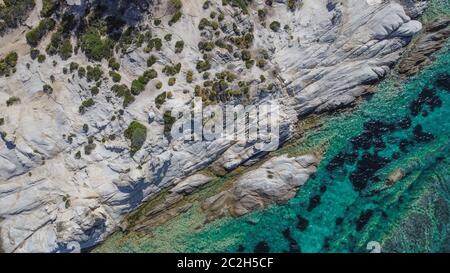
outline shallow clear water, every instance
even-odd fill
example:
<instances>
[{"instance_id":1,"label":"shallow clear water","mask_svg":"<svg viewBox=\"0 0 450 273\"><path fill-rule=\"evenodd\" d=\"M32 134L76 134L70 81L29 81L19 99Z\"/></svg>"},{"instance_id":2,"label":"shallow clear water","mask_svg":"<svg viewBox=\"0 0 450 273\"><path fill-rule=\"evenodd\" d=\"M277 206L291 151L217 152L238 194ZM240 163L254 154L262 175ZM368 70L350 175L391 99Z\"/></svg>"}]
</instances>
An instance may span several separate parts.
<instances>
[{"instance_id":1,"label":"shallow clear water","mask_svg":"<svg viewBox=\"0 0 450 273\"><path fill-rule=\"evenodd\" d=\"M276 205L262 211L255 212L240 218L223 218L197 228L204 219L196 202L193 209L146 234L142 233L116 234L96 251L143 252L172 252L177 251L200 252L236 251L241 252L365 252L368 241L380 242L383 251L404 252L450 251L450 91L438 83L438 77L450 74L450 51L448 46L437 55L436 61L418 75L402 84L389 80L380 85L376 94L362 103L352 112L339 114L327 120L320 130L310 133L299 143L284 148L277 153L299 153L325 146L325 153L317 172L300 190L297 196L284 205ZM400 169L405 176L392 184L387 182L389 175Z\"/></svg>"}]
</instances>

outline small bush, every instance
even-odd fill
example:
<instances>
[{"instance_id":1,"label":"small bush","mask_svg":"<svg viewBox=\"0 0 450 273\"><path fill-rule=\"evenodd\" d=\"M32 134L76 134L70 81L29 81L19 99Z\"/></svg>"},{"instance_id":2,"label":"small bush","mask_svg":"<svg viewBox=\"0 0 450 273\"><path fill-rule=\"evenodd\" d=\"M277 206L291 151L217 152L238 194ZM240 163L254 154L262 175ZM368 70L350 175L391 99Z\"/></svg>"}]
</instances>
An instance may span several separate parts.
<instances>
[{"instance_id":1,"label":"small bush","mask_svg":"<svg viewBox=\"0 0 450 273\"><path fill-rule=\"evenodd\" d=\"M184 41L180 40L181 41L177 41L175 44L175 53L181 53L183 51L184 47Z\"/></svg>"},{"instance_id":2,"label":"small bush","mask_svg":"<svg viewBox=\"0 0 450 273\"><path fill-rule=\"evenodd\" d=\"M40 54L37 59L39 63L44 63L46 59L46 56L42 54Z\"/></svg>"},{"instance_id":3,"label":"small bush","mask_svg":"<svg viewBox=\"0 0 450 273\"><path fill-rule=\"evenodd\" d=\"M86 76L88 82L94 81L97 82L102 78L103 74L103 72L100 66L98 65L97 65L94 67L88 65L87 67L87 71Z\"/></svg>"},{"instance_id":4,"label":"small bush","mask_svg":"<svg viewBox=\"0 0 450 273\"><path fill-rule=\"evenodd\" d=\"M79 67L78 72L79 79L80 78L84 78L86 75L86 69L83 67Z\"/></svg>"},{"instance_id":5,"label":"small bush","mask_svg":"<svg viewBox=\"0 0 450 273\"><path fill-rule=\"evenodd\" d=\"M155 106L156 104L157 108L159 108L166 102L167 94L168 93L164 92L162 93L155 98Z\"/></svg>"},{"instance_id":6,"label":"small bush","mask_svg":"<svg viewBox=\"0 0 450 273\"><path fill-rule=\"evenodd\" d=\"M16 52L9 52L4 59L0 59L0 76L4 76L4 75L8 76L15 72L18 59L18 56Z\"/></svg>"},{"instance_id":7,"label":"small bush","mask_svg":"<svg viewBox=\"0 0 450 273\"><path fill-rule=\"evenodd\" d=\"M20 98L13 96L14 97L10 97L6 102L7 107L11 106L15 104L17 104L21 102Z\"/></svg>"},{"instance_id":8,"label":"small bush","mask_svg":"<svg viewBox=\"0 0 450 273\"><path fill-rule=\"evenodd\" d=\"M157 57L153 55L151 55L147 60L147 66L150 67L154 65L157 61Z\"/></svg>"},{"instance_id":9,"label":"small bush","mask_svg":"<svg viewBox=\"0 0 450 273\"><path fill-rule=\"evenodd\" d=\"M45 18L39 22L38 26L37 26L28 32L27 31L26 38L27 42L30 46L37 47L39 43L46 34L51 31L55 28L56 23L53 19L49 18Z\"/></svg>"},{"instance_id":10,"label":"small bush","mask_svg":"<svg viewBox=\"0 0 450 273\"><path fill-rule=\"evenodd\" d=\"M171 86L175 85L176 81L176 78L172 77L170 79L169 77L168 84L170 86Z\"/></svg>"},{"instance_id":11,"label":"small bush","mask_svg":"<svg viewBox=\"0 0 450 273\"><path fill-rule=\"evenodd\" d=\"M169 41L173 40L172 39L172 34L167 34L164 36L164 40Z\"/></svg>"},{"instance_id":12,"label":"small bush","mask_svg":"<svg viewBox=\"0 0 450 273\"><path fill-rule=\"evenodd\" d=\"M194 75L192 70L188 70L186 76L186 80L188 83L192 83L193 81L193 77Z\"/></svg>"},{"instance_id":13,"label":"small bush","mask_svg":"<svg viewBox=\"0 0 450 273\"><path fill-rule=\"evenodd\" d=\"M119 73L112 71L110 71L109 74L113 81L113 82L117 83L121 81L121 75Z\"/></svg>"},{"instance_id":14,"label":"small bush","mask_svg":"<svg viewBox=\"0 0 450 273\"><path fill-rule=\"evenodd\" d=\"M110 58L108 62L108 66L113 70L118 71L120 69L120 65L114 57L113 57L111 58Z\"/></svg>"},{"instance_id":15,"label":"small bush","mask_svg":"<svg viewBox=\"0 0 450 273\"><path fill-rule=\"evenodd\" d=\"M123 107L125 108L129 105L135 101L135 99L130 90L126 85L114 85L111 90L112 90L114 94L118 97L123 98Z\"/></svg>"},{"instance_id":16,"label":"small bush","mask_svg":"<svg viewBox=\"0 0 450 273\"><path fill-rule=\"evenodd\" d=\"M171 114L171 111L166 111L163 116L164 124L164 132L166 135L166 136L170 134L171 130L172 127L176 120Z\"/></svg>"},{"instance_id":17,"label":"small bush","mask_svg":"<svg viewBox=\"0 0 450 273\"><path fill-rule=\"evenodd\" d=\"M196 67L197 71L200 73L204 72L210 69L211 67L210 63L208 62L210 61L205 60L203 61L198 61Z\"/></svg>"},{"instance_id":18,"label":"small bush","mask_svg":"<svg viewBox=\"0 0 450 273\"><path fill-rule=\"evenodd\" d=\"M168 23L169 25L170 26L171 26L177 22L179 21L182 16L182 12L180 11L176 11L174 15L171 18Z\"/></svg>"},{"instance_id":19,"label":"small bush","mask_svg":"<svg viewBox=\"0 0 450 273\"><path fill-rule=\"evenodd\" d=\"M272 31L277 32L279 31L281 26L279 22L278 21L274 21L269 25L271 26L269 26Z\"/></svg>"},{"instance_id":20,"label":"small bush","mask_svg":"<svg viewBox=\"0 0 450 273\"><path fill-rule=\"evenodd\" d=\"M141 149L146 140L147 136L147 128L143 125L136 121L133 121L128 127L125 131L124 134L125 137L130 140L131 144L130 149L131 154L134 154Z\"/></svg>"},{"instance_id":21,"label":"small bush","mask_svg":"<svg viewBox=\"0 0 450 273\"><path fill-rule=\"evenodd\" d=\"M133 80L130 90L132 92L130 93L136 96L140 94L141 92L145 90L145 84L143 83L138 79L137 80Z\"/></svg>"},{"instance_id":22,"label":"small bush","mask_svg":"<svg viewBox=\"0 0 450 273\"><path fill-rule=\"evenodd\" d=\"M83 114L84 112L85 114L86 109L87 109L95 105L95 101L91 98L89 99L88 99L82 102L81 106L79 108L79 112Z\"/></svg>"},{"instance_id":23,"label":"small bush","mask_svg":"<svg viewBox=\"0 0 450 273\"><path fill-rule=\"evenodd\" d=\"M209 20L205 18L202 18L200 21L198 26L199 30L203 30L207 27L212 25L211 24Z\"/></svg>"}]
</instances>

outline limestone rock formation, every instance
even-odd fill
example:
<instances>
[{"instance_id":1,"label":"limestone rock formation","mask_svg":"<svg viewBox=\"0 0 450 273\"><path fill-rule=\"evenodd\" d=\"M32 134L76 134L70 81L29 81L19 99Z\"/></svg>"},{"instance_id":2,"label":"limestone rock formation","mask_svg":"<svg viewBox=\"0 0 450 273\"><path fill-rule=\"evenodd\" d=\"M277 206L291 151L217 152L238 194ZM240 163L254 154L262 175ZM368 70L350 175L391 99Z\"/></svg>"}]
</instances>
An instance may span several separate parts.
<instances>
[{"instance_id":1,"label":"limestone rock formation","mask_svg":"<svg viewBox=\"0 0 450 273\"><path fill-rule=\"evenodd\" d=\"M319 160L315 155L307 155L296 157L289 157L285 155L273 158L266 162L260 167L241 176L230 190L223 192L209 198L203 203L202 207L206 211L208 220L222 216L228 212L235 216L240 216L248 213L254 210L264 208L271 204L285 202L295 196L298 190L308 179L311 174L315 173Z\"/></svg>"}]
</instances>

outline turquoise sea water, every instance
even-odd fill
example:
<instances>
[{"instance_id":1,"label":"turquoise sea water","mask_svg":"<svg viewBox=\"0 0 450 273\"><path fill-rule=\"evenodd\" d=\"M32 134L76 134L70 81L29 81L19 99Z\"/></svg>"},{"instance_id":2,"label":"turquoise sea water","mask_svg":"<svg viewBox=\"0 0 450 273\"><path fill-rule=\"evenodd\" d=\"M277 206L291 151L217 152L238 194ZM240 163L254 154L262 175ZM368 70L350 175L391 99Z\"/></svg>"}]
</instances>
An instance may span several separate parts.
<instances>
[{"instance_id":1,"label":"turquoise sea water","mask_svg":"<svg viewBox=\"0 0 450 273\"><path fill-rule=\"evenodd\" d=\"M449 152L450 148L450 92L436 84L437 77L450 73L450 52L446 49L432 66L403 86L397 86L389 82L384 83L376 94L352 113L339 116L328 122L320 132L310 134L305 143L318 142L328 139L330 143L317 173L299 192L298 196L285 205L279 206L238 219L230 219L187 237L190 251L267 251L342 252L365 251L368 241L379 241L385 251L436 251L449 250L450 164ZM398 169L403 169L405 177L391 185L385 182L389 174ZM228 237L237 236L237 241L222 249L220 241L232 241ZM426 102L418 107L417 103L419 98ZM203 243L205 241L217 243L210 245ZM298 149L304 149L301 144Z\"/></svg>"},{"instance_id":2,"label":"turquoise sea water","mask_svg":"<svg viewBox=\"0 0 450 273\"><path fill-rule=\"evenodd\" d=\"M134 252L352 252L366 252L369 241L379 242L384 252L427 252L450 251L450 94L448 78L446 87L443 78L450 75L450 43L436 57L436 61L413 78L403 82L391 78L381 84L375 94L360 104L354 111L341 113L327 120L320 129L310 133L297 143L281 149L278 153L300 153L325 145L325 153L317 172L299 191L297 196L284 205L278 205L238 218L222 218L199 227L203 219L196 202L194 208L147 233L116 234L95 251ZM388 182L388 177L394 173L403 174L394 182Z\"/></svg>"}]
</instances>

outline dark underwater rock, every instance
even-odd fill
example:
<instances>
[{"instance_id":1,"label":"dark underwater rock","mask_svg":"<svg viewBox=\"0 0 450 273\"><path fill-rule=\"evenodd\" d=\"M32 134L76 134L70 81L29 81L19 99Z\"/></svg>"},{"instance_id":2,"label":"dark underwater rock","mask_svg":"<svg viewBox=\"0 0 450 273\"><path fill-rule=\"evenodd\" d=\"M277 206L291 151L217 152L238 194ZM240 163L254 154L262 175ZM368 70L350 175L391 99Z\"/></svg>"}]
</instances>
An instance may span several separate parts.
<instances>
[{"instance_id":1,"label":"dark underwater rock","mask_svg":"<svg viewBox=\"0 0 450 273\"><path fill-rule=\"evenodd\" d=\"M426 132L424 132L422 127L420 124L416 126L415 127L413 131L413 132L415 140L419 142L428 142L434 139L434 135L430 133Z\"/></svg>"},{"instance_id":2,"label":"dark underwater rock","mask_svg":"<svg viewBox=\"0 0 450 273\"><path fill-rule=\"evenodd\" d=\"M270 250L270 248L267 242L265 241L261 241L255 246L254 251L256 253L268 253Z\"/></svg>"},{"instance_id":3,"label":"dark underwater rock","mask_svg":"<svg viewBox=\"0 0 450 273\"><path fill-rule=\"evenodd\" d=\"M350 176L350 180L354 186L355 190L360 191L366 187L369 180L374 178L377 171L387 165L391 161L387 158L381 157L376 154L365 153L362 157L358 162L355 170Z\"/></svg>"},{"instance_id":4,"label":"dark underwater rock","mask_svg":"<svg viewBox=\"0 0 450 273\"><path fill-rule=\"evenodd\" d=\"M309 203L307 210L307 211L311 211L315 208L320 204L321 198L319 195L314 195L316 196L311 197Z\"/></svg>"},{"instance_id":5,"label":"dark underwater rock","mask_svg":"<svg viewBox=\"0 0 450 273\"><path fill-rule=\"evenodd\" d=\"M369 221L373 215L374 211L370 209L362 212L361 212L360 216L356 222L356 229L357 231L361 231L364 227Z\"/></svg>"},{"instance_id":6,"label":"dark underwater rock","mask_svg":"<svg viewBox=\"0 0 450 273\"><path fill-rule=\"evenodd\" d=\"M448 91L450 91L450 74L441 74L443 75L439 75L436 81L436 82L438 86L443 88L447 90Z\"/></svg>"},{"instance_id":7,"label":"dark underwater rock","mask_svg":"<svg viewBox=\"0 0 450 273\"><path fill-rule=\"evenodd\" d=\"M299 215L296 217L298 217L298 221L297 228L301 231L305 231L307 228L309 224L309 221L305 218Z\"/></svg>"},{"instance_id":8,"label":"dark underwater rock","mask_svg":"<svg viewBox=\"0 0 450 273\"><path fill-rule=\"evenodd\" d=\"M411 102L410 107L410 111L413 116L417 116L418 115L420 111L422 111L424 106L427 105L429 106L431 111L435 110L434 109L434 108L442 106L442 100L436 95L434 91L428 88L424 88L422 91L415 100Z\"/></svg>"},{"instance_id":9,"label":"dark underwater rock","mask_svg":"<svg viewBox=\"0 0 450 273\"><path fill-rule=\"evenodd\" d=\"M292 253L297 253L301 252L300 247L298 244L298 243L292 236L289 228L288 228L284 230L283 233L284 238L289 242L289 252Z\"/></svg>"}]
</instances>

